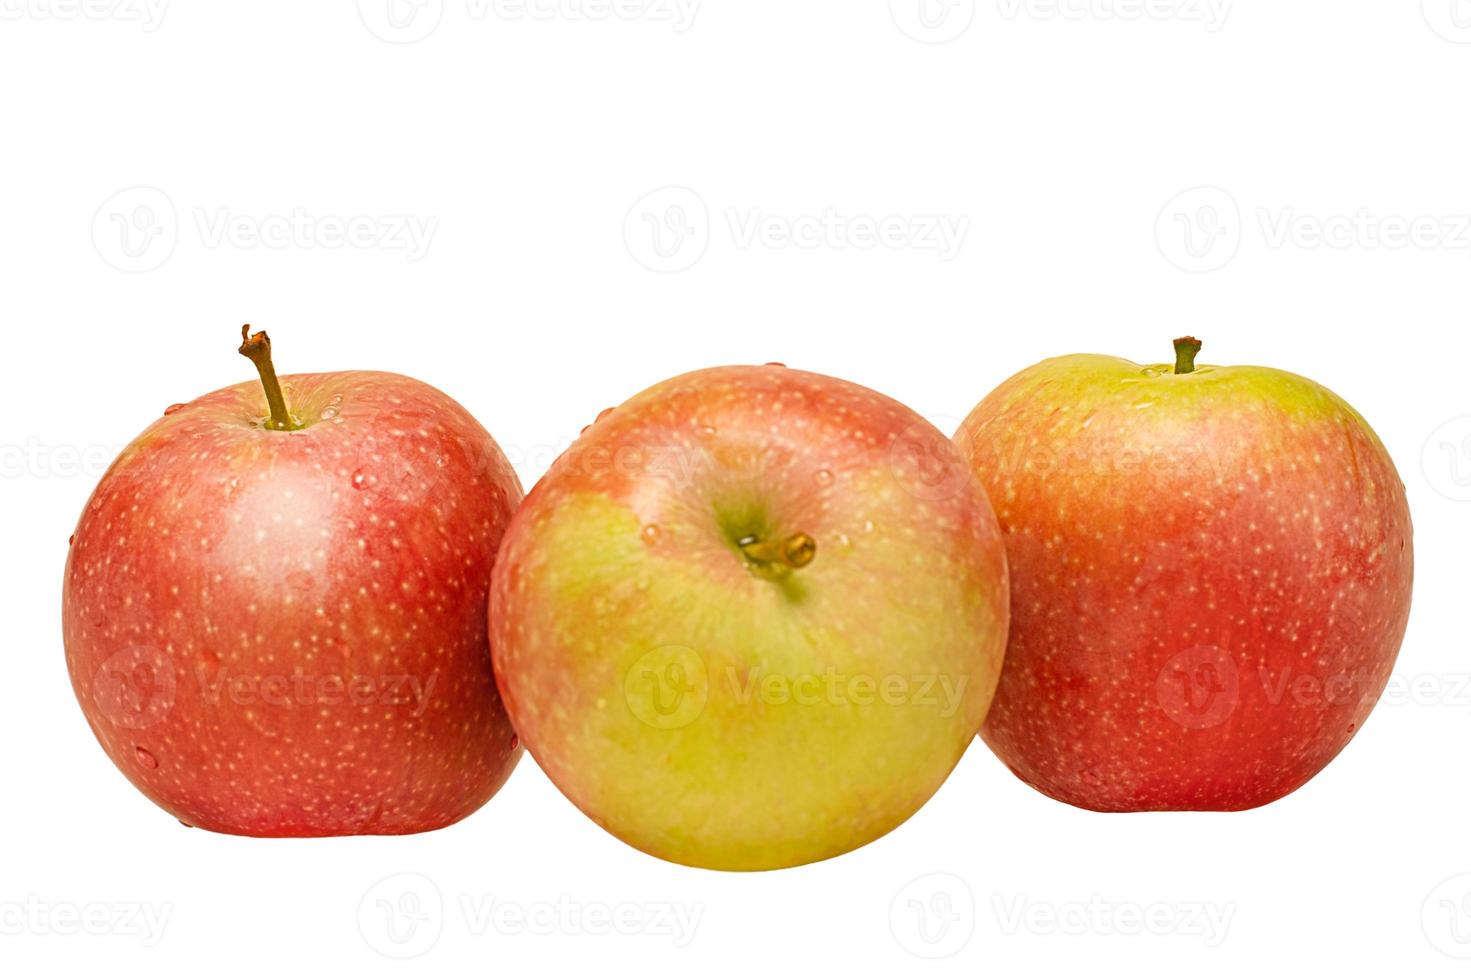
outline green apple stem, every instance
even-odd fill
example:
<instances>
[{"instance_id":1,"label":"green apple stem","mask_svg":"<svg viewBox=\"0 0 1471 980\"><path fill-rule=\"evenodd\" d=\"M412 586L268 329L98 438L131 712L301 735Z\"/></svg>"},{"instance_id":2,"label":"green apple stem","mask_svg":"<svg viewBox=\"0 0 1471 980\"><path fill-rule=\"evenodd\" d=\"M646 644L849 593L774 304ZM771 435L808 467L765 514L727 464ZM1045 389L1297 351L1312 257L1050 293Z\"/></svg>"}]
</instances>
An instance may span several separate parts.
<instances>
[{"instance_id":1,"label":"green apple stem","mask_svg":"<svg viewBox=\"0 0 1471 980\"><path fill-rule=\"evenodd\" d=\"M743 555L752 565L753 569L781 574L808 566L816 556L817 542L808 534L798 533L781 540L763 541L753 536L740 540L739 546Z\"/></svg>"},{"instance_id":2,"label":"green apple stem","mask_svg":"<svg viewBox=\"0 0 1471 980\"><path fill-rule=\"evenodd\" d=\"M250 359L257 367L270 411L270 417L265 423L266 428L279 431L292 431L302 427L289 413L282 389L275 372L271 357L271 347L268 335L262 331L251 335L248 324L242 327L242 343L238 352Z\"/></svg>"},{"instance_id":3,"label":"green apple stem","mask_svg":"<svg viewBox=\"0 0 1471 980\"><path fill-rule=\"evenodd\" d=\"M1174 374L1181 375L1193 373L1195 369L1195 358L1203 347L1202 342L1194 337L1188 336L1174 340L1173 344L1176 356Z\"/></svg>"}]
</instances>

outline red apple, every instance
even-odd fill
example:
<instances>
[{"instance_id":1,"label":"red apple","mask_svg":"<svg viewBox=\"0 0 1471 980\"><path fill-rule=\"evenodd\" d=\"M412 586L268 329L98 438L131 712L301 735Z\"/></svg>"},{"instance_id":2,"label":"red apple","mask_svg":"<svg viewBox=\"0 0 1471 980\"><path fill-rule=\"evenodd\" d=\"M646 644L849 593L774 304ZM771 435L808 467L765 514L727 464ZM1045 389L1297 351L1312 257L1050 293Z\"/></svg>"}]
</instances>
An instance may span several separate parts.
<instances>
[{"instance_id":1,"label":"red apple","mask_svg":"<svg viewBox=\"0 0 1471 980\"><path fill-rule=\"evenodd\" d=\"M414 833L454 823L482 806L507 778L520 752L494 685L484 619L493 557L522 490L494 440L460 405L427 384L384 372L348 372L287 376L276 382L265 333L257 333L240 348L259 367L263 384L243 383L171 408L127 447L94 490L76 529L65 573L62 621L69 673L84 714L108 756L147 797L188 825L256 837Z\"/></svg>"},{"instance_id":2,"label":"red apple","mask_svg":"<svg viewBox=\"0 0 1471 980\"><path fill-rule=\"evenodd\" d=\"M902 823L936 791L973 739L996 685L1006 634L1006 571L1000 535L989 505L947 438L911 410L876 392L836 379L771 365L706 369L660 383L600 417L534 488L506 534L491 590L492 645L498 682L519 733L548 776L575 804L610 832L651 854L686 864L719 869L767 869L819 860L863 845Z\"/></svg>"},{"instance_id":3,"label":"red apple","mask_svg":"<svg viewBox=\"0 0 1471 980\"><path fill-rule=\"evenodd\" d=\"M1242 810L1274 801L1303 785L1341 751L1366 719L1389 678L1407 622L1412 580L1411 523L1403 487L1388 453L1363 418L1334 393L1302 377L1266 368L1193 366L1198 341L1177 340L1177 363L1143 366L1117 358L1087 355L1050 359L1011 378L978 405L955 436L995 506L1005 536L1012 577L1012 616L1005 670L982 737L1022 780L1059 800L1095 810Z\"/></svg>"}]
</instances>

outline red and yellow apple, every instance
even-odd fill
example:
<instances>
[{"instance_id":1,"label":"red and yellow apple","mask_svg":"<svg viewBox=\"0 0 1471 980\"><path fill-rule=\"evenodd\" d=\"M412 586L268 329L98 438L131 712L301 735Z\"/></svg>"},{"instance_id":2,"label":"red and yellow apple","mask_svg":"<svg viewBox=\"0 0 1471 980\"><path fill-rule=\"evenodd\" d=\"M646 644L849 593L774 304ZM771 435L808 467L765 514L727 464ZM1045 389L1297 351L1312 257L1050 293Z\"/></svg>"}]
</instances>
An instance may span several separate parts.
<instances>
[{"instance_id":1,"label":"red and yellow apple","mask_svg":"<svg viewBox=\"0 0 1471 980\"><path fill-rule=\"evenodd\" d=\"M434 388L407 377L367 371L275 377L265 334L255 334L240 349L257 363L263 381L229 387L170 409L127 447L101 480L80 518L67 562L63 599L64 640L70 677L86 718L110 759L147 797L190 826L253 836L397 834L429 830L457 821L486 803L508 776L520 753L493 682L484 615L494 554L522 490L494 440L462 407Z\"/></svg>"},{"instance_id":2,"label":"red and yellow apple","mask_svg":"<svg viewBox=\"0 0 1471 980\"><path fill-rule=\"evenodd\" d=\"M496 678L518 733L551 780L594 821L633 846L670 861L716 869L770 869L819 860L864 845L902 823L934 793L958 761L984 716L1001 666L1008 617L1004 549L993 513L948 440L911 410L868 389L827 377L771 365L700 370L656 385L602 416L534 487L507 532L494 574L490 618Z\"/></svg>"},{"instance_id":3,"label":"red and yellow apple","mask_svg":"<svg viewBox=\"0 0 1471 980\"><path fill-rule=\"evenodd\" d=\"M1199 342L1183 337L1173 366L1089 355L1053 358L1017 374L984 399L962 425L955 439L990 496L1003 529L1012 579L1010 640L1002 680L982 733L987 744L1023 781L1060 800L1095 810L1239 810L1267 804L1301 787L1337 755L1362 725L1388 681L1407 622L1412 582L1411 523L1403 487L1387 451L1362 417L1334 393L1303 377L1262 367L1194 367Z\"/></svg>"}]
</instances>

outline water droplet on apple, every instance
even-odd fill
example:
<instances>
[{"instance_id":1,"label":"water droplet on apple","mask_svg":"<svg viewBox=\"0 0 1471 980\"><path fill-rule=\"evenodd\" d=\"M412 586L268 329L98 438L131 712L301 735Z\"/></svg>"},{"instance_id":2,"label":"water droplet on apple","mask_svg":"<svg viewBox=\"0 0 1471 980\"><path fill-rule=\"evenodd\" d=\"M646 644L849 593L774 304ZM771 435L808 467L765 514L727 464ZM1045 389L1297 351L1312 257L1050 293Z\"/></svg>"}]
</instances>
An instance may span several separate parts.
<instances>
[{"instance_id":1,"label":"water droplet on apple","mask_svg":"<svg viewBox=\"0 0 1471 980\"><path fill-rule=\"evenodd\" d=\"M321 411L321 418L324 420L330 420L336 417L338 413L336 409L330 406Z\"/></svg>"},{"instance_id":2,"label":"water droplet on apple","mask_svg":"<svg viewBox=\"0 0 1471 980\"><path fill-rule=\"evenodd\" d=\"M1152 367L1146 367L1142 369L1141 374L1145 377L1153 378L1161 376L1161 372L1158 368Z\"/></svg>"},{"instance_id":3,"label":"water droplet on apple","mask_svg":"<svg viewBox=\"0 0 1471 980\"><path fill-rule=\"evenodd\" d=\"M1101 780L1095 768L1089 768L1081 771L1079 775L1081 780L1086 784L1092 786L1100 785Z\"/></svg>"},{"instance_id":4,"label":"water droplet on apple","mask_svg":"<svg viewBox=\"0 0 1471 980\"><path fill-rule=\"evenodd\" d=\"M517 735L513 733L510 740L510 749L513 751L519 747L519 739Z\"/></svg>"},{"instance_id":5,"label":"water droplet on apple","mask_svg":"<svg viewBox=\"0 0 1471 980\"><path fill-rule=\"evenodd\" d=\"M1356 730L1356 725L1351 723L1348 727L1348 733L1353 734Z\"/></svg>"},{"instance_id":6,"label":"water droplet on apple","mask_svg":"<svg viewBox=\"0 0 1471 980\"><path fill-rule=\"evenodd\" d=\"M69 535L68 544L69 547L73 545L75 540L75 534Z\"/></svg>"},{"instance_id":7,"label":"water droplet on apple","mask_svg":"<svg viewBox=\"0 0 1471 980\"><path fill-rule=\"evenodd\" d=\"M588 425L581 428L579 435L585 435L592 426Z\"/></svg>"},{"instance_id":8,"label":"water droplet on apple","mask_svg":"<svg viewBox=\"0 0 1471 980\"><path fill-rule=\"evenodd\" d=\"M171 415L187 406L186 403L173 403L165 409L163 414L166 416Z\"/></svg>"},{"instance_id":9,"label":"water droplet on apple","mask_svg":"<svg viewBox=\"0 0 1471 980\"><path fill-rule=\"evenodd\" d=\"M595 423L602 420L615 410L611 407L599 412L595 419Z\"/></svg>"},{"instance_id":10,"label":"water droplet on apple","mask_svg":"<svg viewBox=\"0 0 1471 980\"><path fill-rule=\"evenodd\" d=\"M139 763L144 767L148 769L157 769L159 764L157 758L149 751L141 747L135 747L136 756Z\"/></svg>"},{"instance_id":11,"label":"water droplet on apple","mask_svg":"<svg viewBox=\"0 0 1471 980\"><path fill-rule=\"evenodd\" d=\"M651 545L657 542L660 536L661 532L660 528L656 525L648 525L642 529L642 537L645 542Z\"/></svg>"},{"instance_id":12,"label":"water droplet on apple","mask_svg":"<svg viewBox=\"0 0 1471 980\"><path fill-rule=\"evenodd\" d=\"M352 475L351 482L354 489L359 490L363 490L372 484L377 482L375 478L361 469L357 469Z\"/></svg>"},{"instance_id":13,"label":"water droplet on apple","mask_svg":"<svg viewBox=\"0 0 1471 980\"><path fill-rule=\"evenodd\" d=\"M875 523L871 520L866 520L863 525L863 529L864 533L872 533L875 529Z\"/></svg>"},{"instance_id":14,"label":"water droplet on apple","mask_svg":"<svg viewBox=\"0 0 1471 980\"><path fill-rule=\"evenodd\" d=\"M697 433L702 439L712 439L716 434L716 430L713 426L705 425L698 428Z\"/></svg>"},{"instance_id":15,"label":"water droplet on apple","mask_svg":"<svg viewBox=\"0 0 1471 980\"><path fill-rule=\"evenodd\" d=\"M786 368L788 366L784 363L780 362L766 362L765 366L772 367L782 368Z\"/></svg>"},{"instance_id":16,"label":"water droplet on apple","mask_svg":"<svg viewBox=\"0 0 1471 980\"><path fill-rule=\"evenodd\" d=\"M179 823L184 827L190 829L194 829L192 824L187 823L186 821L180 820Z\"/></svg>"},{"instance_id":17,"label":"water droplet on apple","mask_svg":"<svg viewBox=\"0 0 1471 980\"><path fill-rule=\"evenodd\" d=\"M816 483L820 486L826 487L832 485L834 478L831 471L824 469L818 471L815 476Z\"/></svg>"}]
</instances>

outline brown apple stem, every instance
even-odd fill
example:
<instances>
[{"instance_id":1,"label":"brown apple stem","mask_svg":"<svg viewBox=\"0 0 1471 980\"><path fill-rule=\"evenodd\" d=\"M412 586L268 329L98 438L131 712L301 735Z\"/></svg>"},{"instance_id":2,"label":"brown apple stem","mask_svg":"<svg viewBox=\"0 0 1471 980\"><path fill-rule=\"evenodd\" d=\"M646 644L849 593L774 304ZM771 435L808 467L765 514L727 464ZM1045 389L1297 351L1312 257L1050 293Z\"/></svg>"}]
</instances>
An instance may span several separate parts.
<instances>
[{"instance_id":1,"label":"brown apple stem","mask_svg":"<svg viewBox=\"0 0 1471 980\"><path fill-rule=\"evenodd\" d=\"M753 536L740 540L739 546L744 557L757 568L775 570L783 573L805 567L814 559L817 547L816 541L809 534L797 533L784 539L763 541Z\"/></svg>"},{"instance_id":2,"label":"brown apple stem","mask_svg":"<svg viewBox=\"0 0 1471 980\"><path fill-rule=\"evenodd\" d=\"M291 431L301 428L300 424L290 415L281 386L275 372L271 357L271 347L268 335L262 331L251 335L248 324L242 327L242 343L238 352L250 359L257 368L270 411L270 417L265 423L266 428L281 431Z\"/></svg>"},{"instance_id":3,"label":"brown apple stem","mask_svg":"<svg viewBox=\"0 0 1471 980\"><path fill-rule=\"evenodd\" d=\"M1176 356L1174 374L1181 375L1193 373L1195 369L1195 358L1203 347L1202 342L1194 337L1187 336L1174 340L1173 344Z\"/></svg>"}]
</instances>

